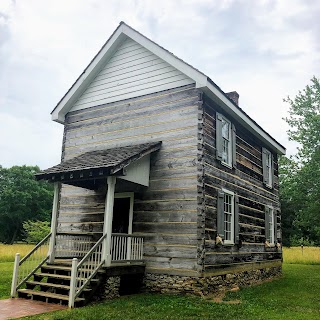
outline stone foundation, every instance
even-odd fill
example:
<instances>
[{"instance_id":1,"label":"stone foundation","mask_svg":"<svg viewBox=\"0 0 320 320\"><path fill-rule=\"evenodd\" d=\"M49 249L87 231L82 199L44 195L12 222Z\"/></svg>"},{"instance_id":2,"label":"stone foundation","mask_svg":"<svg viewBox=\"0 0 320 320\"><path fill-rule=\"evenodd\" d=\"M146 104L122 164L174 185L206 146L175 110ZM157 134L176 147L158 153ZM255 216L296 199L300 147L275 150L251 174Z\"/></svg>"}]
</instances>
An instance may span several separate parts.
<instances>
[{"instance_id":1,"label":"stone foundation","mask_svg":"<svg viewBox=\"0 0 320 320\"><path fill-rule=\"evenodd\" d=\"M275 278L281 275L282 271L280 266L254 270L246 271L234 274L228 274L217 276L200 277L180 276L157 274L146 273L144 279L144 287L147 292L155 292L175 294L189 294L193 295L204 296L232 289L239 286L243 287L258 284Z\"/></svg>"},{"instance_id":2,"label":"stone foundation","mask_svg":"<svg viewBox=\"0 0 320 320\"><path fill-rule=\"evenodd\" d=\"M97 301L98 301L106 299L112 299L120 297L120 292L119 294L120 288L120 283L121 279L120 276L110 276L112 277L107 277L99 287L94 296L92 300Z\"/></svg>"}]
</instances>

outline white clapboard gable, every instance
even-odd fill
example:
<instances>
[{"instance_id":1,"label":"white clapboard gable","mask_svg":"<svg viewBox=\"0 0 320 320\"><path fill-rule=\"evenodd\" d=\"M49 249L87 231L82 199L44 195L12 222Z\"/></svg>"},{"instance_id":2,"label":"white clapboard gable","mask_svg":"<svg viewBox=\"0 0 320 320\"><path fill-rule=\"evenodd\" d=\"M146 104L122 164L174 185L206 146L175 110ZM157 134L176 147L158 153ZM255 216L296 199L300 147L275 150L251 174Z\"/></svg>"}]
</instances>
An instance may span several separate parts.
<instances>
[{"instance_id":1,"label":"white clapboard gable","mask_svg":"<svg viewBox=\"0 0 320 320\"><path fill-rule=\"evenodd\" d=\"M111 58L104 66L73 106L70 111L73 111L112 102L130 98L194 83L196 82L130 38L127 38L118 48Z\"/></svg>"}]
</instances>

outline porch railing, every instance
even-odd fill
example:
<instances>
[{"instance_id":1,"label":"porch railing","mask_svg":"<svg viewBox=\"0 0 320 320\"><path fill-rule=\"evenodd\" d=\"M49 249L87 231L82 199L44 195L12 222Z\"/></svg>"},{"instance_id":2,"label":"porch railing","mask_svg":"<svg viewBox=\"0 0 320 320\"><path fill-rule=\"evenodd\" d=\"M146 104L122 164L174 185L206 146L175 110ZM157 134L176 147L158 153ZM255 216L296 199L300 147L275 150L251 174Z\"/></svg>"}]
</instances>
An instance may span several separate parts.
<instances>
[{"instance_id":1,"label":"porch railing","mask_svg":"<svg viewBox=\"0 0 320 320\"><path fill-rule=\"evenodd\" d=\"M81 293L86 286L104 264L105 263L102 252L103 251L104 241L103 241L106 237L105 233L83 258L79 263L77 258L73 258L70 284L69 303L70 308L74 307L75 301L76 299Z\"/></svg>"},{"instance_id":2,"label":"porch railing","mask_svg":"<svg viewBox=\"0 0 320 320\"><path fill-rule=\"evenodd\" d=\"M111 239L111 262L138 261L142 261L143 257L143 239L142 237L129 234L113 233Z\"/></svg>"},{"instance_id":3,"label":"porch railing","mask_svg":"<svg viewBox=\"0 0 320 320\"><path fill-rule=\"evenodd\" d=\"M60 258L75 258L73 257L81 258L85 256L89 251L92 247L94 243L92 240L92 236L88 235L66 234L59 234L59 232L56 236L55 247L55 257Z\"/></svg>"},{"instance_id":4,"label":"porch railing","mask_svg":"<svg viewBox=\"0 0 320 320\"><path fill-rule=\"evenodd\" d=\"M17 289L19 289L38 269L49 259L48 252L49 244L51 233L50 233L40 242L24 257L20 261L20 254L18 253L16 254L15 259L13 274L11 290L11 297L15 297Z\"/></svg>"}]
</instances>

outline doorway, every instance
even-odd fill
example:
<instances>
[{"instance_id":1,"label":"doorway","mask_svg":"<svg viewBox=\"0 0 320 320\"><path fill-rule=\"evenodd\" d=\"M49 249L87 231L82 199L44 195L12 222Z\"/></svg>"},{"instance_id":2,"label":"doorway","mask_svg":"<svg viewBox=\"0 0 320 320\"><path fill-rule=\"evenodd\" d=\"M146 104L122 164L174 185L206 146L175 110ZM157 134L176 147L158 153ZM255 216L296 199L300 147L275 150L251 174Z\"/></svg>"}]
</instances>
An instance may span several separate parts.
<instances>
[{"instance_id":1,"label":"doorway","mask_svg":"<svg viewBox=\"0 0 320 320\"><path fill-rule=\"evenodd\" d=\"M113 212L112 233L132 234L133 207L134 193L130 191L130 193L115 193Z\"/></svg>"}]
</instances>

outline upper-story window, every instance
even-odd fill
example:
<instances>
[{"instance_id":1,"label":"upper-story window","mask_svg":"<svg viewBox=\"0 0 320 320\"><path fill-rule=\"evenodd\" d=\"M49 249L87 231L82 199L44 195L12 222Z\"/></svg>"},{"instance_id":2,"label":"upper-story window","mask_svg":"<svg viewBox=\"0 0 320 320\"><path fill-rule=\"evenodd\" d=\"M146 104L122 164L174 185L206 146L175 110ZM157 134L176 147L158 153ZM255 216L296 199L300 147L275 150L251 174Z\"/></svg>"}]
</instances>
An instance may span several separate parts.
<instances>
[{"instance_id":1,"label":"upper-story window","mask_svg":"<svg viewBox=\"0 0 320 320\"><path fill-rule=\"evenodd\" d=\"M262 157L263 177L263 181L266 186L270 188L274 187L273 186L273 159L272 155L270 151L264 148L262 148Z\"/></svg>"},{"instance_id":2,"label":"upper-story window","mask_svg":"<svg viewBox=\"0 0 320 320\"><path fill-rule=\"evenodd\" d=\"M217 159L221 161L222 164L231 168L236 166L236 145L235 126L225 117L222 114L218 113L216 115L216 141L217 155Z\"/></svg>"},{"instance_id":3,"label":"upper-story window","mask_svg":"<svg viewBox=\"0 0 320 320\"><path fill-rule=\"evenodd\" d=\"M230 166L233 164L231 162L232 158L232 150L231 131L231 123L226 118L222 118L222 162Z\"/></svg>"},{"instance_id":4,"label":"upper-story window","mask_svg":"<svg viewBox=\"0 0 320 320\"><path fill-rule=\"evenodd\" d=\"M218 198L217 221L217 235L220 236L223 241L223 244L232 245L239 242L239 238L238 205L238 197L231 191L223 189L218 192Z\"/></svg>"}]
</instances>

